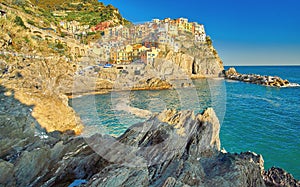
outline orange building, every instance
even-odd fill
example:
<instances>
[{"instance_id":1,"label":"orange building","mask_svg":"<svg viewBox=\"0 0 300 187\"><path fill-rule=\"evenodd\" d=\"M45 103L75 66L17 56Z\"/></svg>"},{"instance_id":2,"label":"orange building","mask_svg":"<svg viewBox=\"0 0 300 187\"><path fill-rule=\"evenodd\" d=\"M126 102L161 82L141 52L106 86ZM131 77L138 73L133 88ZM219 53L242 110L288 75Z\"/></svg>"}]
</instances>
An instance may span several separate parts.
<instances>
[{"instance_id":1,"label":"orange building","mask_svg":"<svg viewBox=\"0 0 300 187\"><path fill-rule=\"evenodd\" d=\"M112 22L108 21L104 22L102 22L98 24L94 27L93 26L92 31L105 31L105 29L109 28L112 24Z\"/></svg>"}]
</instances>

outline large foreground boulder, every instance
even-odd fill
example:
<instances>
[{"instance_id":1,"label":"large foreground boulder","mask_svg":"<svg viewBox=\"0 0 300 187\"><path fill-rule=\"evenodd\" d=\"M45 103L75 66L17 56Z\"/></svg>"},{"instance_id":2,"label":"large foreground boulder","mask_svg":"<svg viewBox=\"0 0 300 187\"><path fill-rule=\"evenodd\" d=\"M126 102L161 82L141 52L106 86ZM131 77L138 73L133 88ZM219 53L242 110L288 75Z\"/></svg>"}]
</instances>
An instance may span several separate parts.
<instances>
[{"instance_id":1,"label":"large foreground boulder","mask_svg":"<svg viewBox=\"0 0 300 187\"><path fill-rule=\"evenodd\" d=\"M238 154L225 153L220 151L220 142L219 135L220 125L213 109L207 109L203 114L199 114L195 116L193 112L189 111L178 112L174 110L168 110L158 115L153 117L144 123L138 124L134 126L118 139L119 142L136 148L121 157L125 161L120 164L112 164L93 177L86 186L185 186L265 186L262 174L263 172L263 157L250 152ZM125 157L136 156L136 159L129 159Z\"/></svg>"}]
</instances>

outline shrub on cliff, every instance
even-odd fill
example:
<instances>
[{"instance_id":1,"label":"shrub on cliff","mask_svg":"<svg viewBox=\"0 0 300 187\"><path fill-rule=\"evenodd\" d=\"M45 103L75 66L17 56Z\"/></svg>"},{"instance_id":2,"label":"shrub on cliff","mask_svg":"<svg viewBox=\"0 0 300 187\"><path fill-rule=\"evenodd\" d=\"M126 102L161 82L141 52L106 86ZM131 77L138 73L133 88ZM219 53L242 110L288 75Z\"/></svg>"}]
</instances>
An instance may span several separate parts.
<instances>
[{"instance_id":1,"label":"shrub on cliff","mask_svg":"<svg viewBox=\"0 0 300 187\"><path fill-rule=\"evenodd\" d=\"M211 46L212 45L212 41L210 37L208 36L206 36L206 41L209 46Z\"/></svg>"},{"instance_id":2,"label":"shrub on cliff","mask_svg":"<svg viewBox=\"0 0 300 187\"><path fill-rule=\"evenodd\" d=\"M17 16L16 17L14 21L17 25L22 27L26 29L26 27L21 17Z\"/></svg>"}]
</instances>

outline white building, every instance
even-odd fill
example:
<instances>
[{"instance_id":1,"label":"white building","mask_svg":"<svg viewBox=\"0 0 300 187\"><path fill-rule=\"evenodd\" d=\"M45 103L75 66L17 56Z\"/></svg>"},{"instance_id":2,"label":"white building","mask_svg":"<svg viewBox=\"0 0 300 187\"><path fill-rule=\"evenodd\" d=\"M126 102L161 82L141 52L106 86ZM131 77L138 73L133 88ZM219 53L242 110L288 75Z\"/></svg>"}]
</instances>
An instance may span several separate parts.
<instances>
[{"instance_id":1,"label":"white building","mask_svg":"<svg viewBox=\"0 0 300 187\"><path fill-rule=\"evenodd\" d=\"M205 34L205 32L204 25L196 23L195 21L193 24L195 28L195 33Z\"/></svg>"},{"instance_id":2,"label":"white building","mask_svg":"<svg viewBox=\"0 0 300 187\"><path fill-rule=\"evenodd\" d=\"M171 35L177 36L178 34L178 27L176 25L170 24L169 23L168 33Z\"/></svg>"},{"instance_id":3,"label":"white building","mask_svg":"<svg viewBox=\"0 0 300 187\"><path fill-rule=\"evenodd\" d=\"M198 42L206 42L206 34L204 33L205 34L196 33L195 36L195 41Z\"/></svg>"},{"instance_id":4,"label":"white building","mask_svg":"<svg viewBox=\"0 0 300 187\"><path fill-rule=\"evenodd\" d=\"M157 24L161 22L160 21L159 19L152 19L152 22Z\"/></svg>"}]
</instances>

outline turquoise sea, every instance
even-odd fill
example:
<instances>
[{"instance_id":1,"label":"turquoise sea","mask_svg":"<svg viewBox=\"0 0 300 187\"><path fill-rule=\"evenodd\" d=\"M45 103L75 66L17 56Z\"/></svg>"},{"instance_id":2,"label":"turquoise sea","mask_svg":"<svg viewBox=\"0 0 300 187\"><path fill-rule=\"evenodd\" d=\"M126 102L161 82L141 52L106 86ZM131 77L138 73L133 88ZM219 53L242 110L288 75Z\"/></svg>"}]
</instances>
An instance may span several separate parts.
<instances>
[{"instance_id":1,"label":"turquoise sea","mask_svg":"<svg viewBox=\"0 0 300 187\"><path fill-rule=\"evenodd\" d=\"M211 79L207 80L193 80L194 88L189 88L169 90L150 91L115 92L103 95L84 96L70 100L70 103L79 115L86 126L86 134L96 133L109 134L115 136L121 135L127 128L136 123L144 121L144 118L138 117L130 112L130 108L124 107L124 104L153 112L159 112L167 108L175 108L179 110L191 109L200 112L209 107L214 107L221 124L221 130L220 135L221 141L221 145L227 152L240 152L251 151L263 155L266 169L275 166L283 168L292 174L295 178L300 179L300 87L288 88L273 88L241 82L231 81L220 79ZM239 73L254 73L264 75L276 75L295 83L300 83L300 66L292 66L282 67L266 66L252 67L235 67Z\"/></svg>"}]
</instances>

